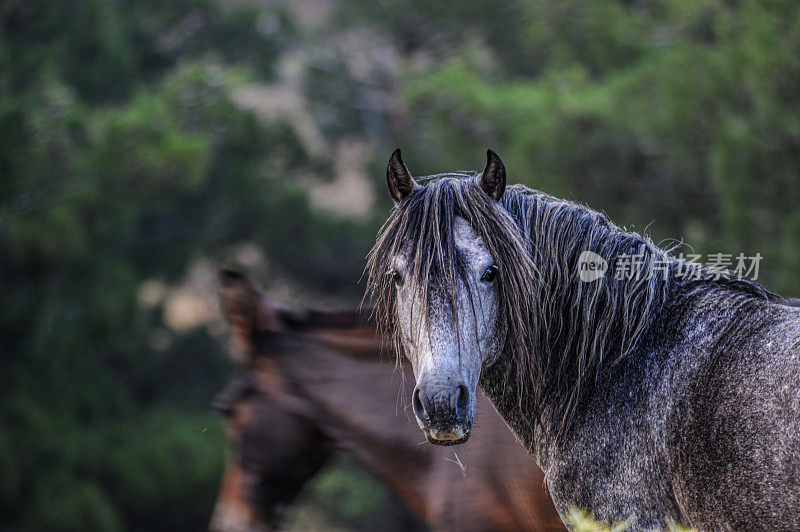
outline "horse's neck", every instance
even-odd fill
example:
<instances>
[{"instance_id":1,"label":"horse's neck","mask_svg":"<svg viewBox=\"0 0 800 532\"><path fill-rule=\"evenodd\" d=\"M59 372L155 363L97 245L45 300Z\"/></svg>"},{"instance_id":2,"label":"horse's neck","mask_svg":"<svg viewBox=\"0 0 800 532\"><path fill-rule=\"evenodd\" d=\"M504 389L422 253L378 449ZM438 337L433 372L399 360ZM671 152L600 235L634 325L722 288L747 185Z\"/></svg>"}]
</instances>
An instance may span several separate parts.
<instances>
[{"instance_id":1,"label":"horse's neck","mask_svg":"<svg viewBox=\"0 0 800 532\"><path fill-rule=\"evenodd\" d=\"M309 311L300 313L293 319L287 320L288 328L287 332L292 336L315 345L320 345L337 350L346 356L368 359L375 359L376 353L385 351L389 346L387 339L376 332L377 328L372 319L372 313L369 309L360 311L343 311L335 312Z\"/></svg>"},{"instance_id":2,"label":"horse's neck","mask_svg":"<svg viewBox=\"0 0 800 532\"><path fill-rule=\"evenodd\" d=\"M370 326L362 326L346 329L311 329L298 332L297 337L317 345L341 352L347 357L361 359L367 361L374 361L381 355L386 356L389 344L386 338L376 335L375 328Z\"/></svg>"},{"instance_id":3,"label":"horse's neck","mask_svg":"<svg viewBox=\"0 0 800 532\"><path fill-rule=\"evenodd\" d=\"M450 448L435 448L426 442L409 408L414 379L411 368L397 369L391 353L380 354L376 347L368 357L365 352L354 356L325 342L319 343L304 337L295 337L283 349L274 353L280 365L282 377L313 413L313 418L324 433L393 490L418 514L441 525L492 528L503 522L509 528L525 528L546 523L550 529L558 520L546 495L541 494L542 476L486 402L479 397L480 409L483 413L474 438L455 452ZM486 523L465 522L452 503L472 498L475 506L486 505ZM459 467L463 458L467 479Z\"/></svg>"},{"instance_id":4,"label":"horse's neck","mask_svg":"<svg viewBox=\"0 0 800 532\"><path fill-rule=\"evenodd\" d=\"M627 390L646 389L657 384L648 379L666 368L673 372L683 361L679 358L683 351L666 349L666 343L679 341L691 346L695 351L712 352L723 341L730 345L738 341L745 343L759 336L761 329L795 311L794 307L781 300L771 301L751 293L757 288L722 285L707 282L697 284L673 285L661 302L653 323L645 332L638 347L613 366L603 366L590 391L582 400L573 416L579 426L587 403L603 397L616 401L612 388L622 386ZM519 381L518 368L506 353L493 365L482 372L481 386L498 411L543 468L547 467L565 440L546 440L542 435L561 431L563 411L558 404L548 403L538 414L539 422L532 432L527 421L537 417L532 405L516 386ZM693 364L703 357L695 356L689 362ZM653 352L653 342L662 350ZM746 317L758 315L761 319L755 320Z\"/></svg>"},{"instance_id":5,"label":"horse's neck","mask_svg":"<svg viewBox=\"0 0 800 532\"><path fill-rule=\"evenodd\" d=\"M311 332L323 330L338 330L340 331L361 328L374 328L371 319L371 310L368 309L359 311L337 311L333 312L312 310L308 311L296 311L292 313L287 313L287 324L293 329L297 331L307 331Z\"/></svg>"},{"instance_id":6,"label":"horse's neck","mask_svg":"<svg viewBox=\"0 0 800 532\"><path fill-rule=\"evenodd\" d=\"M395 368L395 361L386 354L380 355L380 342L375 340L373 331L371 356L367 356L366 339L352 339L361 343L355 357L342 350L343 339L341 334L324 335L313 340L307 336L295 336L293 348L281 351L278 355L283 377L296 394L309 403L323 432L351 454L374 474L390 486L413 508L425 516L426 510L426 494L422 492L425 483L423 478L429 467L430 455L420 443L424 441L421 431L411 422L413 414L407 411L414 378Z\"/></svg>"},{"instance_id":7,"label":"horse's neck","mask_svg":"<svg viewBox=\"0 0 800 532\"><path fill-rule=\"evenodd\" d=\"M506 369L501 363L497 363L483 370L480 383L482 389L497 411L520 441L525 448L539 462L539 453L535 445L534 434L530 432L528 420L534 417L535 413L530 403L520 400L519 390L513 385L519 381L514 373L516 366L510 363Z\"/></svg>"}]
</instances>

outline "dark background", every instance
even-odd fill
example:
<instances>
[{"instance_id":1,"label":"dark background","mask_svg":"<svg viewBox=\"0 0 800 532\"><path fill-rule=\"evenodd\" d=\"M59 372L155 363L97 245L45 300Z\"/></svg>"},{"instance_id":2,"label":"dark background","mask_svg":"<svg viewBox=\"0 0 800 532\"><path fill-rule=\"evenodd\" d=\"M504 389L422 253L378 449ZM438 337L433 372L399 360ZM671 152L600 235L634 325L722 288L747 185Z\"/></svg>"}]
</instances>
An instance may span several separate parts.
<instances>
[{"instance_id":1,"label":"dark background","mask_svg":"<svg viewBox=\"0 0 800 532\"><path fill-rule=\"evenodd\" d=\"M482 168L487 146L501 154L513 181L587 204L610 215L615 222L669 244L683 239L698 253L762 254L759 281L783 295L800 296L800 5L795 1L679 0L637 1L548 1L304 0L300 1L8 0L0 4L0 527L9 530L126 530L201 529L207 524L221 471L224 443L220 422L207 407L230 370L225 327L217 311L215 271L221 264L242 267L278 299L325 308L354 307L362 297L365 256L391 205L384 183L385 161L397 145L414 175ZM346 461L328 469L308 491L295 518L295 527L365 527L390 502L365 474Z\"/></svg>"}]
</instances>

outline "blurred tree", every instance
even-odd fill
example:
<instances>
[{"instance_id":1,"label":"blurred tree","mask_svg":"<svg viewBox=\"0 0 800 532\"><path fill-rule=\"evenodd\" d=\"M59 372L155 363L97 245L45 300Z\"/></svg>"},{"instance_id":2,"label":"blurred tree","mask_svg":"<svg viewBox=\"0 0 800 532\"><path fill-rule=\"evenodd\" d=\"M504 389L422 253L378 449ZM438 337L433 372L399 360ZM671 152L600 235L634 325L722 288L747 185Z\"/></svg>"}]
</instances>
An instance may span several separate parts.
<instances>
[{"instance_id":1,"label":"blurred tree","mask_svg":"<svg viewBox=\"0 0 800 532\"><path fill-rule=\"evenodd\" d=\"M270 249L270 260L321 289L338 292L367 250L367 234L361 226L316 216L309 208L299 185L286 177L322 164L309 155L285 120L266 127L232 103L230 93L240 84L269 78L281 43L292 30L283 24L280 35L259 30L251 11L226 11L213 2L169 4L158 2L10 2L1 7L0 64L0 284L4 296L0 316L0 386L4 399L0 404L0 520L5 526L49 530L141 528L152 529L200 529L207 524L221 468L222 437L218 420L206 410L212 394L221 387L227 368L218 346L202 331L172 336L161 322L162 307L146 308L137 303L139 290L147 278L177 283L194 257L223 257L230 244L248 239ZM364 252L343 261L330 258L351 249L356 236ZM263 12L282 24L282 11ZM170 338L168 345L153 339L158 334Z\"/></svg>"},{"instance_id":2,"label":"blurred tree","mask_svg":"<svg viewBox=\"0 0 800 532\"><path fill-rule=\"evenodd\" d=\"M407 108L415 120L402 134L440 168L453 168L472 160L478 168L482 152L488 144L501 153L512 172L511 179L605 209L616 221L642 230L652 222L655 239L678 238L694 245L697 252L762 253L761 279L770 288L790 295L799 293L796 268L787 270L797 247L791 237L800 208L800 102L800 39L793 26L800 18L800 5L793 2L661 1L655 2L524 2L517 9L526 27L522 44L535 67L513 72L497 67L504 50L473 46L470 34L441 63L407 82Z\"/></svg>"}]
</instances>

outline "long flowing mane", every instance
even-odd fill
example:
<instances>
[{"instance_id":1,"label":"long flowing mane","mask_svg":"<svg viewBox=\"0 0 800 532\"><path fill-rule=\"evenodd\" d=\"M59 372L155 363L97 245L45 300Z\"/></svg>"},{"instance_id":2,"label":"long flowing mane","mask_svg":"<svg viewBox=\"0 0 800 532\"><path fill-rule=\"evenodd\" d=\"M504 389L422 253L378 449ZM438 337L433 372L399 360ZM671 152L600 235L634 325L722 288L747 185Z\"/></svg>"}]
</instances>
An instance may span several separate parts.
<instances>
[{"instance_id":1,"label":"long flowing mane","mask_svg":"<svg viewBox=\"0 0 800 532\"><path fill-rule=\"evenodd\" d=\"M505 380L516 389L520 410L534 415L522 417L532 433L544 415L559 422L559 430L545 437L558 439L568 426L572 415L602 370L614 367L638 346L675 286L699 289L713 282L762 299L775 297L760 286L726 272L688 264L656 246L648 237L622 230L597 211L516 184L507 189L500 203L492 199L478 187L479 175L445 174L436 176L395 206L368 258L369 288L375 299L376 320L388 333L393 327L392 258L404 252L410 263L405 280L422 299L421 313L429 313L429 294L438 291L454 306L460 279L466 279L466 264L454 242L454 218L464 217L484 242L499 268L496 287L500 328L506 332L501 360L505 359ZM608 262L609 273L591 282L582 282L578 276L579 258L584 251L592 251ZM637 275L614 276L620 257L636 257ZM397 338L397 353L403 352ZM681 275L691 270L691 278Z\"/></svg>"}]
</instances>

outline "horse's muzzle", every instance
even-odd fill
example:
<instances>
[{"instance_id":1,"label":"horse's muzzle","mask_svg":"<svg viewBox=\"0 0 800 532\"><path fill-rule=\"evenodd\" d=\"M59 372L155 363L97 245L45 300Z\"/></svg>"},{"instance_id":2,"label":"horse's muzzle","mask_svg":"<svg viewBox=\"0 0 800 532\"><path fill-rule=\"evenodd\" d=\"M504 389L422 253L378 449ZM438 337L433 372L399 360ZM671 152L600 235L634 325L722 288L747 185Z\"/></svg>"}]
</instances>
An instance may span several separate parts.
<instances>
[{"instance_id":1,"label":"horse's muzzle","mask_svg":"<svg viewBox=\"0 0 800 532\"><path fill-rule=\"evenodd\" d=\"M412 405L419 425L425 434L427 442L438 445L454 445L466 442L469 437L472 425L472 415L470 415L470 395L468 389L464 383L459 383L453 386L427 386L424 381L420 381L414 389Z\"/></svg>"},{"instance_id":2,"label":"horse's muzzle","mask_svg":"<svg viewBox=\"0 0 800 532\"><path fill-rule=\"evenodd\" d=\"M444 446L456 445L464 443L468 440L471 433L471 423L460 426L456 426L447 431L442 431L434 429L430 429L422 428L427 441L432 444Z\"/></svg>"}]
</instances>

